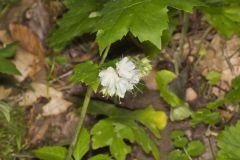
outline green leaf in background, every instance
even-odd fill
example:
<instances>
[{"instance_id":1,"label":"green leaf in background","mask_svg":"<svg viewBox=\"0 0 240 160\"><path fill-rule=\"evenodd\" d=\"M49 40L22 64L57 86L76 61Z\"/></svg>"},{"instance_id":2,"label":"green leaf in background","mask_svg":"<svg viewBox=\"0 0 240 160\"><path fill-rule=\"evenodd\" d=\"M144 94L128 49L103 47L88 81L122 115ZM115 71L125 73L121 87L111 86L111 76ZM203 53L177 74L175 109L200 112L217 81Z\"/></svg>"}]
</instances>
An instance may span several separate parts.
<instances>
[{"instance_id":1,"label":"green leaf in background","mask_svg":"<svg viewBox=\"0 0 240 160\"><path fill-rule=\"evenodd\" d=\"M0 101L0 111L5 117L8 122L9 122L11 118L10 113L12 109L12 107L8 104L4 102Z\"/></svg>"},{"instance_id":2,"label":"green leaf in background","mask_svg":"<svg viewBox=\"0 0 240 160\"><path fill-rule=\"evenodd\" d=\"M217 140L217 144L219 148L219 150L216 157L216 160L236 160L240 159L240 122L239 120L235 126L227 127L218 135Z\"/></svg>"},{"instance_id":3,"label":"green leaf in background","mask_svg":"<svg viewBox=\"0 0 240 160\"><path fill-rule=\"evenodd\" d=\"M96 21L99 17L98 16L94 17L90 17L91 13L96 12L103 3L105 1L91 0L86 1L84 0L75 0L69 1L67 0L65 4L66 4L69 11L58 21L57 20L57 24L54 29L52 29L49 35L48 40L48 45L56 51L59 51L65 48L65 46L69 44L73 39L82 35L85 33L88 33L95 32L95 29Z\"/></svg>"},{"instance_id":4,"label":"green leaf in background","mask_svg":"<svg viewBox=\"0 0 240 160\"><path fill-rule=\"evenodd\" d=\"M187 12L192 13L193 8L197 6L204 6L206 5L199 0L180 0L182 1L176 0L169 0L168 2L169 6L170 6L177 9L186 11Z\"/></svg>"},{"instance_id":5,"label":"green leaf in background","mask_svg":"<svg viewBox=\"0 0 240 160\"><path fill-rule=\"evenodd\" d=\"M171 81L176 78L176 76L173 72L166 70L162 70L157 73L156 81L160 90L160 95L172 108L171 107L170 119L173 121L182 120L187 118L191 116L192 112L189 107L189 105L178 97L175 93L170 90L169 86L168 86Z\"/></svg>"},{"instance_id":6,"label":"green leaf in background","mask_svg":"<svg viewBox=\"0 0 240 160\"><path fill-rule=\"evenodd\" d=\"M42 160L64 160L65 156L66 156L67 152L66 148L58 146L47 146L49 147L45 147L34 150L32 152L36 157Z\"/></svg>"},{"instance_id":7,"label":"green leaf in background","mask_svg":"<svg viewBox=\"0 0 240 160\"><path fill-rule=\"evenodd\" d=\"M13 43L6 46L6 47L0 50L0 58L9 58L15 55L16 53L17 48L17 44L15 43Z\"/></svg>"},{"instance_id":8,"label":"green leaf in background","mask_svg":"<svg viewBox=\"0 0 240 160\"><path fill-rule=\"evenodd\" d=\"M217 72L213 71L211 71L207 74L206 79L207 79L209 84L212 85L216 85L219 81L221 77L221 74Z\"/></svg>"},{"instance_id":9,"label":"green leaf in background","mask_svg":"<svg viewBox=\"0 0 240 160\"><path fill-rule=\"evenodd\" d=\"M180 130L175 130L173 131L172 131L171 135L171 139L176 147L178 147L183 148L188 142L188 140L184 132Z\"/></svg>"},{"instance_id":10,"label":"green leaf in background","mask_svg":"<svg viewBox=\"0 0 240 160\"><path fill-rule=\"evenodd\" d=\"M90 146L90 136L86 128L83 128L81 131L81 132L77 141L76 146L74 150L73 155L75 159L76 160L81 160L83 156L87 153L90 147L89 144Z\"/></svg>"},{"instance_id":11,"label":"green leaf in background","mask_svg":"<svg viewBox=\"0 0 240 160\"><path fill-rule=\"evenodd\" d=\"M240 18L239 14L240 4L231 6L227 5L223 6L218 6L214 4L212 5L211 5L202 9L205 16L208 22L215 28L223 35L228 37L232 36L233 33L237 33L240 34L240 27L239 29L240 22Z\"/></svg>"},{"instance_id":12,"label":"green leaf in background","mask_svg":"<svg viewBox=\"0 0 240 160\"><path fill-rule=\"evenodd\" d=\"M219 113L220 112L214 112L207 108L203 108L205 109L201 109L193 113L191 123L192 126L195 126L196 124L203 123L208 125L212 125L211 126L216 124L220 122L221 121L221 117Z\"/></svg>"},{"instance_id":13,"label":"green leaf in background","mask_svg":"<svg viewBox=\"0 0 240 160\"><path fill-rule=\"evenodd\" d=\"M99 20L97 28L98 28L97 39L99 46L101 53L106 47L115 42L122 39L129 31L136 37L141 41L139 42L149 41L160 49L161 49L161 37L163 30L168 29L168 22L167 7L165 2L157 0L147 0L149 1L135 0L130 1L122 0L116 1L108 1L104 6L103 10L101 11L102 15Z\"/></svg>"},{"instance_id":14,"label":"green leaf in background","mask_svg":"<svg viewBox=\"0 0 240 160\"><path fill-rule=\"evenodd\" d=\"M187 153L191 156L193 157L200 156L203 152L204 154L205 148L205 147L203 143L199 140L193 140L195 141L191 141L188 145L186 149Z\"/></svg>"},{"instance_id":15,"label":"green leaf in background","mask_svg":"<svg viewBox=\"0 0 240 160\"><path fill-rule=\"evenodd\" d=\"M97 155L93 157L89 158L89 160L112 160L112 158L107 155L103 154L98 154L100 155Z\"/></svg>"},{"instance_id":16,"label":"green leaf in background","mask_svg":"<svg viewBox=\"0 0 240 160\"><path fill-rule=\"evenodd\" d=\"M12 75L20 75L20 73L17 69L15 65L10 61L6 59L0 58L0 73L2 73Z\"/></svg>"},{"instance_id":17,"label":"green leaf in background","mask_svg":"<svg viewBox=\"0 0 240 160\"><path fill-rule=\"evenodd\" d=\"M99 73L99 69L98 65L94 63L91 61L86 61L86 62L79 64L74 67L74 71L71 80L74 82L82 82L86 84L87 86L91 86L95 92L97 91L99 84L99 79L98 75Z\"/></svg>"},{"instance_id":18,"label":"green leaf in background","mask_svg":"<svg viewBox=\"0 0 240 160\"><path fill-rule=\"evenodd\" d=\"M176 150L171 151L168 156L168 160L189 160L189 159L185 153L184 153L180 150L176 149Z\"/></svg>"},{"instance_id":19,"label":"green leaf in background","mask_svg":"<svg viewBox=\"0 0 240 160\"><path fill-rule=\"evenodd\" d=\"M154 109L150 106L144 109L139 109L134 111L130 111L126 109L116 107L115 105L98 101L94 101L92 100L89 105L89 107L88 111L93 114L97 114L104 115L108 116L109 118L104 120L111 121L107 123L114 124L120 124L124 126L127 126L128 130L129 128L133 134L134 138L133 140L143 148L146 153L148 153L151 151L155 159L158 160L160 159L158 148L153 139L149 137L149 136L138 122L142 123L145 126L151 130L157 138L160 138L160 134L159 130L161 130L165 127L167 120L167 119L166 115L162 112L153 110ZM100 139L100 141L108 142L108 140L113 134L109 135L109 131L111 133L115 126L111 125L107 125L112 127L105 127L104 132L102 132L103 136L107 138L107 140L103 138ZM115 135L118 133L114 133Z\"/></svg>"},{"instance_id":20,"label":"green leaf in background","mask_svg":"<svg viewBox=\"0 0 240 160\"><path fill-rule=\"evenodd\" d=\"M124 139L127 139L131 141L132 143L134 140L134 134L132 130L129 127L122 124L111 121L111 120L106 119L100 121L92 128L91 133L93 137L92 138L92 143L93 149L96 149L108 146L110 147L110 150L114 157L118 160L125 160L127 153L128 155L131 151L131 147L127 145L124 141Z\"/></svg>"},{"instance_id":21,"label":"green leaf in background","mask_svg":"<svg viewBox=\"0 0 240 160\"><path fill-rule=\"evenodd\" d=\"M13 43L9 45L2 49L0 49L0 73L2 73L12 75L20 75L20 73L17 69L15 65L10 61L6 58L9 58L15 55L17 47L16 43Z\"/></svg>"},{"instance_id":22,"label":"green leaf in background","mask_svg":"<svg viewBox=\"0 0 240 160\"><path fill-rule=\"evenodd\" d=\"M231 83L232 87L230 91L228 92L224 98L221 98L213 102L208 103L207 107L210 109L214 109L225 104L226 103L239 103L240 101L240 76L238 76L234 78Z\"/></svg>"}]
</instances>

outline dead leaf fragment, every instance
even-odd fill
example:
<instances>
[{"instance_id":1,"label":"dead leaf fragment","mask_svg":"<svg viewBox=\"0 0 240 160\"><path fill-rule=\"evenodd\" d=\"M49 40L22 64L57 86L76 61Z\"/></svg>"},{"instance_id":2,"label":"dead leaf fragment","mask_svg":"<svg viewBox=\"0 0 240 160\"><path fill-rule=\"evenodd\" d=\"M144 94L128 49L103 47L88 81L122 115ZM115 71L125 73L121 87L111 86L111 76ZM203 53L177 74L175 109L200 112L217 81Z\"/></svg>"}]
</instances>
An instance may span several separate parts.
<instances>
[{"instance_id":1,"label":"dead leaf fragment","mask_svg":"<svg viewBox=\"0 0 240 160\"><path fill-rule=\"evenodd\" d=\"M11 23L9 26L9 28L11 35L14 40L19 42L22 48L26 49L29 52L36 56L37 56L38 60L38 64L43 67L44 65L44 60L45 50L39 38L38 37L31 29L24 25L15 23Z\"/></svg>"},{"instance_id":2,"label":"dead leaf fragment","mask_svg":"<svg viewBox=\"0 0 240 160\"><path fill-rule=\"evenodd\" d=\"M19 104L23 106L29 106L33 104L41 97L49 98L50 100L47 104L42 107L43 111L42 115L44 116L48 116L57 115L62 113L66 111L72 104L72 103L68 101L63 98L63 94L59 91L55 89L44 84L38 83L33 83L32 86L33 90L27 92L22 96L24 97Z\"/></svg>"},{"instance_id":3,"label":"dead leaf fragment","mask_svg":"<svg viewBox=\"0 0 240 160\"><path fill-rule=\"evenodd\" d=\"M4 86L0 86L0 100L2 100L6 98L11 94L12 90L11 88L5 88Z\"/></svg>"}]
</instances>

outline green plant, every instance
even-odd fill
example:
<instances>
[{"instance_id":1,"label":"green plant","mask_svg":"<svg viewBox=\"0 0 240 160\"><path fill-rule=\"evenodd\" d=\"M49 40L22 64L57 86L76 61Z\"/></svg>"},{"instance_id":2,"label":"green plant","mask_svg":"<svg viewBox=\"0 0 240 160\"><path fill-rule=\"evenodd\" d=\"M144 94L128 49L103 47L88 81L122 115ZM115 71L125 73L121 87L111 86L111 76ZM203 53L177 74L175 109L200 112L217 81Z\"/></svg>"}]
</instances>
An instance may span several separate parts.
<instances>
[{"instance_id":1,"label":"green plant","mask_svg":"<svg viewBox=\"0 0 240 160\"><path fill-rule=\"evenodd\" d=\"M172 80L176 78L176 76L173 72L166 70L162 70L157 73L156 81L160 90L160 96L171 106L171 110L170 115L171 120L182 120L187 118L191 116L192 114L192 112L190 108L189 107L188 103L185 102L181 99L169 88L169 84Z\"/></svg>"},{"instance_id":2,"label":"green plant","mask_svg":"<svg viewBox=\"0 0 240 160\"><path fill-rule=\"evenodd\" d=\"M224 105L226 103L239 103L240 101L240 76L238 76L234 78L231 83L231 88L229 92L225 95L225 97L219 99L213 102L211 102L208 104L208 108L210 109L214 109L219 107L220 106Z\"/></svg>"},{"instance_id":3,"label":"green plant","mask_svg":"<svg viewBox=\"0 0 240 160\"><path fill-rule=\"evenodd\" d=\"M17 47L18 46L14 43L11 44L2 49L0 49L0 73L8 74L11 75L20 74L20 73L17 69L15 65L8 60L8 58L10 58L15 55Z\"/></svg>"},{"instance_id":4,"label":"green plant","mask_svg":"<svg viewBox=\"0 0 240 160\"><path fill-rule=\"evenodd\" d=\"M0 149L1 147L0 154L0 159L8 160L12 160L14 158L13 154L19 153L24 147L22 144L22 139L24 127L24 113L22 108L18 106L16 107L11 107L8 105L9 109L10 108L7 114L7 116L2 114L0 114ZM4 106L2 106L0 108L2 107L6 107L7 104L4 103ZM3 104L3 102L1 102L1 106ZM6 116L7 118L9 121L6 120ZM10 118L11 116L11 120Z\"/></svg>"},{"instance_id":5,"label":"green plant","mask_svg":"<svg viewBox=\"0 0 240 160\"><path fill-rule=\"evenodd\" d=\"M152 153L156 160L160 160L160 157L157 145L150 137L146 132L143 125L147 128L154 134L156 138L160 138L160 130L164 128L166 124L166 116L164 112L156 111L150 106L145 109L141 109L133 111L130 111L126 109L122 109L110 104L99 101L94 101L92 100L89 105L89 113L94 114L107 116L107 118L102 119L95 124L90 133L92 138L91 139L92 143L91 147L93 150L109 146L112 157L118 160L124 160L127 154L131 153L131 146L125 142L127 140L132 143L136 143L140 145L146 153ZM63 159L66 155L67 151L64 147L55 147L46 147L35 150L33 152L37 157L44 160L48 160L50 158L53 160L59 160ZM90 136L86 129L83 129L78 139L77 144L73 153L75 160L80 160L90 148L89 149L90 140ZM90 159L104 158L108 155L98 155ZM142 125L139 125L140 122Z\"/></svg>"},{"instance_id":6,"label":"green plant","mask_svg":"<svg viewBox=\"0 0 240 160\"><path fill-rule=\"evenodd\" d=\"M193 113L191 121L191 125L194 126L195 126L200 123L202 123L212 126L220 122L221 120L221 118L219 112L215 112L207 108L202 108L204 109L197 110L197 111Z\"/></svg>"},{"instance_id":7,"label":"green plant","mask_svg":"<svg viewBox=\"0 0 240 160\"><path fill-rule=\"evenodd\" d=\"M216 159L217 160L233 160L240 159L240 123L238 120L238 123L234 126L227 127L219 134L217 138L217 142L218 146L220 149L217 154Z\"/></svg>"},{"instance_id":8,"label":"green plant","mask_svg":"<svg viewBox=\"0 0 240 160\"><path fill-rule=\"evenodd\" d=\"M169 153L168 158L168 160L192 160L192 157L197 157L201 155L205 151L205 147L203 143L199 140L197 140L189 141L186 136L184 132L180 130L173 130L171 134L171 139L176 149L175 149Z\"/></svg>"},{"instance_id":9,"label":"green plant","mask_svg":"<svg viewBox=\"0 0 240 160\"><path fill-rule=\"evenodd\" d=\"M79 121L76 129L76 133L70 145L65 159L70 160L78 143L79 136L81 136L83 123L91 98L92 92L101 92L107 97L116 96L120 98L124 98L126 92L134 89L142 77L139 63L136 63L135 58L127 57L123 58L112 66L105 66L105 60L112 44L129 35L138 43L142 43L145 48L152 51L160 50L168 37L172 34L175 27L173 15L180 10L184 20L184 24L182 24L182 35L180 44L181 52L183 51L184 38L187 30L188 17L186 12L191 13L194 7L202 11L209 23L215 27L223 34L229 36L234 32L239 32L237 25L239 16L235 9L225 10L221 9L227 6L231 8L236 7L239 3L235 0L228 1L226 0L217 0L217 6L215 0L206 1L204 0L184 0L180 1L176 0L116 0L64 0L67 11L57 23L50 33L48 39L48 45L56 51L61 51L67 46L76 38L88 33L95 34L97 42L99 46L99 53L101 60L98 65L90 61L85 62L74 67L74 73L72 79L74 83L83 83L88 87L83 104ZM110 146L110 151L115 158L123 159L131 151L130 147L124 143L123 139L127 139L131 142L137 141L134 134L131 131L131 127L128 122L132 125L136 125L132 115L125 117L127 122L119 122L119 118L111 118L102 120L98 122L91 132L96 139L97 132L104 127L108 128L108 132L103 134L110 134L110 137L114 137L112 143L102 143L98 144L94 143L93 148L106 146ZM157 81L160 90L160 94L168 104L172 107L170 116L171 120L182 120L192 115L192 112L188 104L181 99L173 92L168 88L168 84L177 76L173 73L168 71L160 71L157 76ZM126 149L119 154L112 144L113 142L121 144L119 145ZM188 145L190 153L194 156L194 151L193 153L190 147L201 146L199 141ZM223 32L222 26L226 28L232 31L227 32ZM149 128L156 136L156 130ZM143 147L146 152L154 149L149 149ZM227 23L224 22L222 17L227 18ZM98 158L104 157L106 155L99 155ZM137 61L143 63L143 60L138 59ZM178 67L175 67L178 75ZM209 121L203 121L207 123L213 123ZM144 124L148 127L152 125ZM155 151L154 157L157 158ZM223 26L218 24L224 23ZM123 130L115 130L119 128Z\"/></svg>"}]
</instances>

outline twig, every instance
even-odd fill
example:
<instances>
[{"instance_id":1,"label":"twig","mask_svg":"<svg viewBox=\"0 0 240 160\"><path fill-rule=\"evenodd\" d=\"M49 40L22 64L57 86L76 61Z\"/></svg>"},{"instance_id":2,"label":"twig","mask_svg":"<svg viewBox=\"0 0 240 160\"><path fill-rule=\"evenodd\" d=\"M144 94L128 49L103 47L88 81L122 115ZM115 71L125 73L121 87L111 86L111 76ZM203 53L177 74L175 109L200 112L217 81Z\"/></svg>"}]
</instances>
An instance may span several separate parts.
<instances>
[{"instance_id":1,"label":"twig","mask_svg":"<svg viewBox=\"0 0 240 160\"><path fill-rule=\"evenodd\" d=\"M73 152L75 147L80 134L87 111L88 106L91 98L91 96L93 89L89 86L86 93L83 104L79 120L78 121L76 130L72 141L69 147L67 155L65 158L65 160L71 160ZM109 45L105 50L102 56L101 62L99 63L100 67L104 62L108 54L110 47Z\"/></svg>"}]
</instances>

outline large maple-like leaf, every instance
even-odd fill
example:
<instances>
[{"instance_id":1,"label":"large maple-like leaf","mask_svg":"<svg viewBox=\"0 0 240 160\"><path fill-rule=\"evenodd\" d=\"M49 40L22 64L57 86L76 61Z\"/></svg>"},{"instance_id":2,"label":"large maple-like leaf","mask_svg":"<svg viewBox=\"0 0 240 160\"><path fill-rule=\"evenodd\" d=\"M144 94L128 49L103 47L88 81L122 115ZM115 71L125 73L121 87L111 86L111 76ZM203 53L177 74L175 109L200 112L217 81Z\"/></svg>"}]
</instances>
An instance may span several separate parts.
<instances>
[{"instance_id":1,"label":"large maple-like leaf","mask_svg":"<svg viewBox=\"0 0 240 160\"><path fill-rule=\"evenodd\" d=\"M105 4L102 12L102 16L99 20L98 27L97 41L99 45L100 51L102 51L109 45L114 42L123 38L129 31L135 36L142 42L149 41L153 44L159 48L161 48L161 37L163 30L168 29L168 23L167 6L164 1L154 0L119 0L117 1L111 0Z\"/></svg>"}]
</instances>

